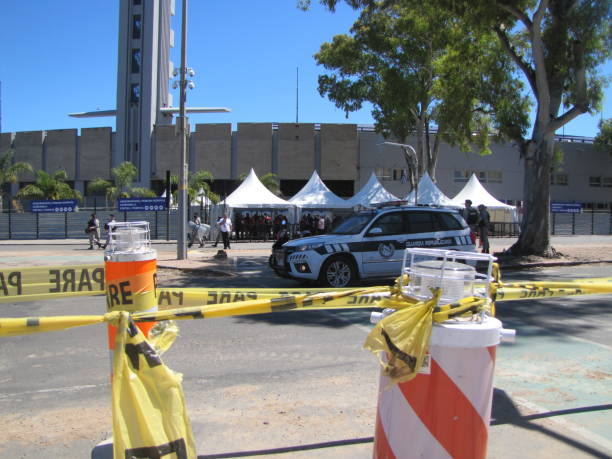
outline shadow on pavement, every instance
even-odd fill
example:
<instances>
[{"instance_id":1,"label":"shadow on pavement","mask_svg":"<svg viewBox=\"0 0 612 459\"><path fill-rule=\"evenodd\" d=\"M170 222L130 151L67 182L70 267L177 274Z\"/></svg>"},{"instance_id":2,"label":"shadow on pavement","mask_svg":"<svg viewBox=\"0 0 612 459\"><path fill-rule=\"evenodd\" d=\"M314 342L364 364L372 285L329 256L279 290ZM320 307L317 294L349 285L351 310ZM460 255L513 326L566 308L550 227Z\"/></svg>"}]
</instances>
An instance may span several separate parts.
<instances>
[{"instance_id":1,"label":"shadow on pavement","mask_svg":"<svg viewBox=\"0 0 612 459\"><path fill-rule=\"evenodd\" d=\"M324 442L304 445L267 449L226 453L207 455L198 455L198 459L216 459L241 457L286 453L293 452L312 450L333 447L352 445L357 444L370 443L374 441L374 437L365 437L361 438Z\"/></svg>"},{"instance_id":2,"label":"shadow on pavement","mask_svg":"<svg viewBox=\"0 0 612 459\"><path fill-rule=\"evenodd\" d=\"M612 409L612 404L584 407L565 410L561 410L524 416L521 414L512 400L505 391L494 388L492 412L490 426L509 424L525 429L535 431L571 446L594 457L603 458L609 458L609 455L566 435L561 434L541 425L536 424L530 421L541 419L575 413L607 410Z\"/></svg>"},{"instance_id":3,"label":"shadow on pavement","mask_svg":"<svg viewBox=\"0 0 612 459\"><path fill-rule=\"evenodd\" d=\"M273 325L295 325L309 327L319 327L342 328L357 324L363 324L369 320L370 313L371 309L354 309L348 310L336 311L332 314L326 311L294 311L252 315L238 316L234 319L240 323L264 322Z\"/></svg>"}]
</instances>

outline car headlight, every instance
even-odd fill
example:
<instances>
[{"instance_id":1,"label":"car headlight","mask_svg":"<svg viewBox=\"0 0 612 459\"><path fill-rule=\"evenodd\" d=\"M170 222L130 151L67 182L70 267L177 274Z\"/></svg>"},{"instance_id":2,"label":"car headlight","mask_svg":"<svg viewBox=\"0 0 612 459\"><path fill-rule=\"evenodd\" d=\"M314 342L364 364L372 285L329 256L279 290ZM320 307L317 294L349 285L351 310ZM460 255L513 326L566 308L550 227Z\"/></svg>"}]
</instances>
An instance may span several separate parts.
<instances>
[{"instance_id":1,"label":"car headlight","mask_svg":"<svg viewBox=\"0 0 612 459\"><path fill-rule=\"evenodd\" d=\"M313 244L308 244L300 245L296 247L296 251L301 251L314 250L323 246L323 244L321 243L311 243Z\"/></svg>"}]
</instances>

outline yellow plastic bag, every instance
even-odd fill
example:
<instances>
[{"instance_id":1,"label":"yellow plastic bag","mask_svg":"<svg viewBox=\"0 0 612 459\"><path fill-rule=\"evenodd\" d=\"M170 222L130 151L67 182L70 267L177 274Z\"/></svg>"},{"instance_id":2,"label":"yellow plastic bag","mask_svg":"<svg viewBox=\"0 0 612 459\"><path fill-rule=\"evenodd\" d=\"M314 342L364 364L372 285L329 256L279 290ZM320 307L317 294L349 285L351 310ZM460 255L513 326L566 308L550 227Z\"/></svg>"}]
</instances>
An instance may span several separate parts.
<instances>
[{"instance_id":1,"label":"yellow plastic bag","mask_svg":"<svg viewBox=\"0 0 612 459\"><path fill-rule=\"evenodd\" d=\"M181 384L182 376L172 371L164 365L159 356L126 312L121 312L117 326L113 367L112 397L114 457L176 457L180 459L197 458L195 444L186 408Z\"/></svg>"},{"instance_id":2,"label":"yellow plastic bag","mask_svg":"<svg viewBox=\"0 0 612 459\"><path fill-rule=\"evenodd\" d=\"M380 321L369 334L364 344L364 348L376 354L381 362L383 374L391 379L394 384L408 381L415 377L422 364L428 348L433 324L433 312L440 293L438 289L431 300L424 302L420 302L398 310Z\"/></svg>"}]
</instances>

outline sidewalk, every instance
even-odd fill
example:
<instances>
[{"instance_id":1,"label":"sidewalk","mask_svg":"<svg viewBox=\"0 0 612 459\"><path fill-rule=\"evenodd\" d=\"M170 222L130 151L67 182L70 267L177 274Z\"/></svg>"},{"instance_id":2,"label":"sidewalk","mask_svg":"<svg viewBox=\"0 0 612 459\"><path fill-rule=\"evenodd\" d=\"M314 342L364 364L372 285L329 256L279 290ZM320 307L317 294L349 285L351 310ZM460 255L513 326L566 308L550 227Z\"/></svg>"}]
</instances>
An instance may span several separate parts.
<instances>
[{"instance_id":1,"label":"sidewalk","mask_svg":"<svg viewBox=\"0 0 612 459\"><path fill-rule=\"evenodd\" d=\"M207 271L212 275L229 275L236 270L237 259L252 258L258 263L266 263L271 252L272 242L232 242L232 248L226 251L227 259L218 259L214 257L221 248L208 244L202 249L194 247L188 250L187 260L177 260L176 241L153 240L152 245L158 254L158 267L164 269L175 269ZM0 240L0 265L19 266L33 266L101 263L103 259L103 251L98 249L94 250L87 250L88 244L86 239L60 239L58 240ZM552 245L564 257L551 259L536 257L528 257L517 263L501 265L503 270L522 269L546 266L558 266L591 263L612 263L612 236L552 236ZM510 247L515 240L514 238L491 238L491 253L500 252Z\"/></svg>"}]
</instances>

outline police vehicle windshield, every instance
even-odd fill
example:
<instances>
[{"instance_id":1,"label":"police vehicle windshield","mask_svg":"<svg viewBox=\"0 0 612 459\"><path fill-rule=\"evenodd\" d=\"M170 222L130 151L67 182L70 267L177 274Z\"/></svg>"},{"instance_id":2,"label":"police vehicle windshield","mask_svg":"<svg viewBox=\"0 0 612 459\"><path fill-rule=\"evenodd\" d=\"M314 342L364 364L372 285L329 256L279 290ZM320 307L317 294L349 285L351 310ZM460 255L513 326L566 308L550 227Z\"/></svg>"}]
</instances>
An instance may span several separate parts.
<instances>
[{"instance_id":1,"label":"police vehicle windshield","mask_svg":"<svg viewBox=\"0 0 612 459\"><path fill-rule=\"evenodd\" d=\"M355 214L349 217L341 222L330 231L331 234L359 234L364 228L372 219L376 214L373 212L369 213L365 213Z\"/></svg>"}]
</instances>

